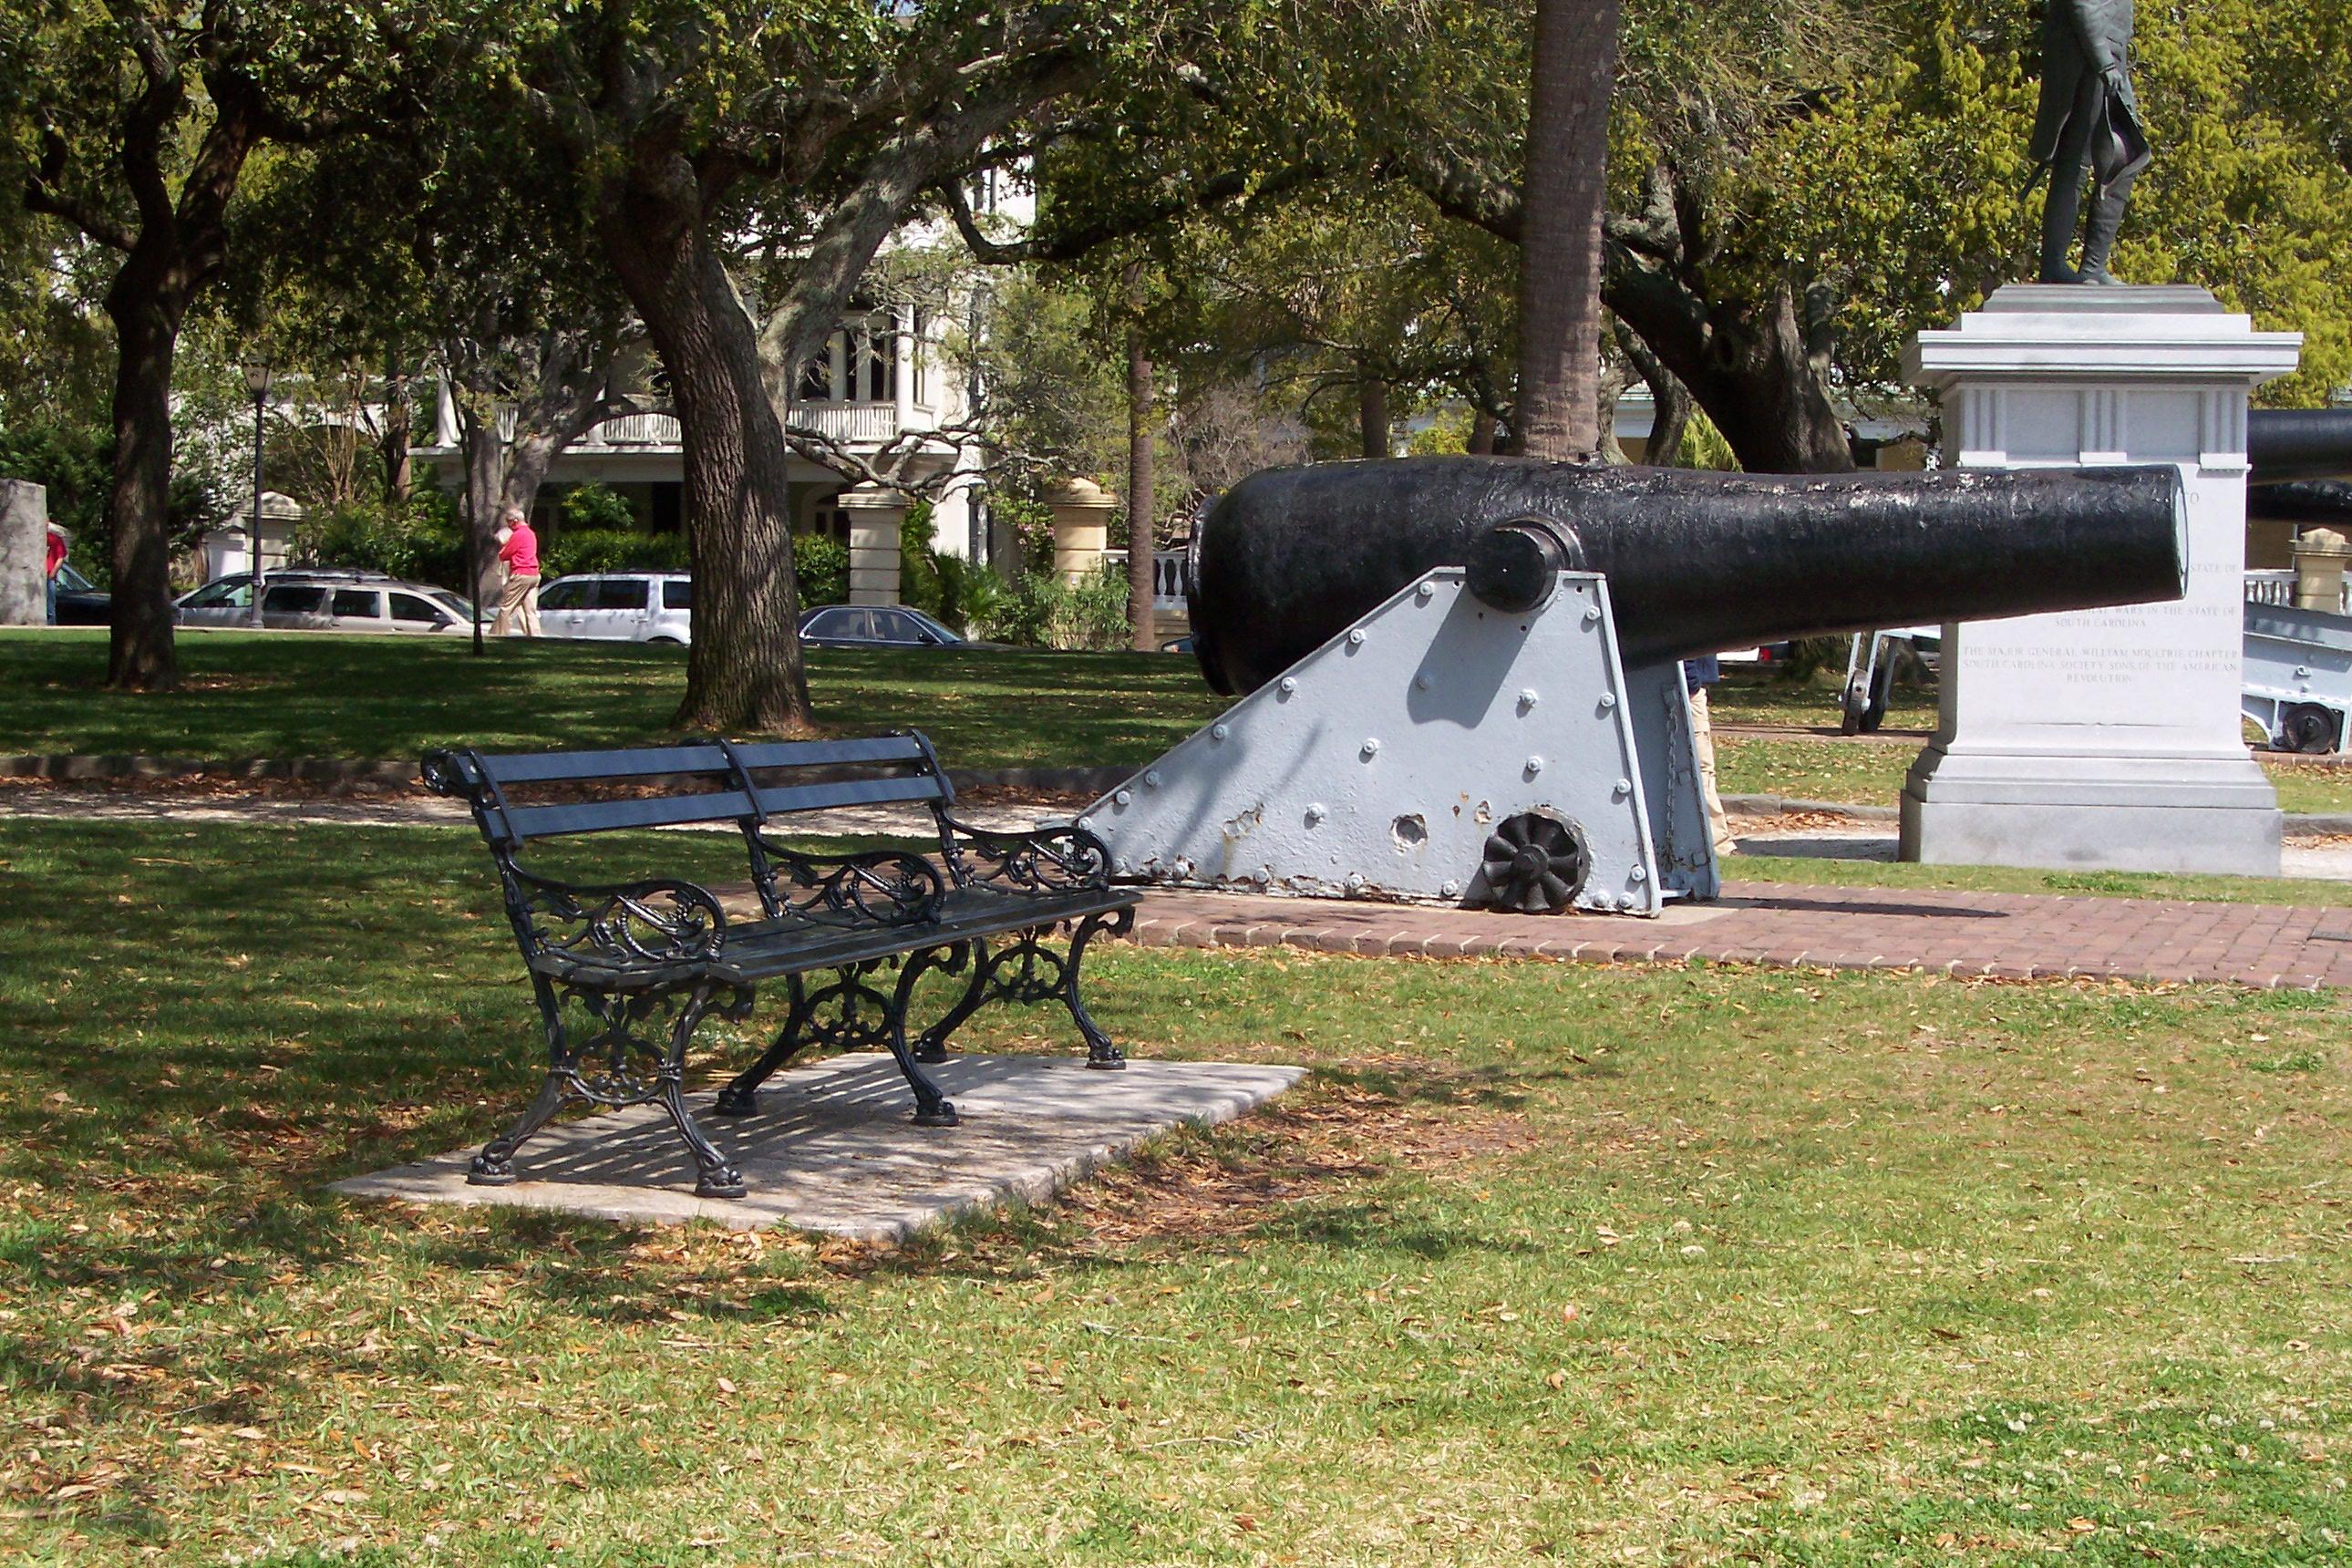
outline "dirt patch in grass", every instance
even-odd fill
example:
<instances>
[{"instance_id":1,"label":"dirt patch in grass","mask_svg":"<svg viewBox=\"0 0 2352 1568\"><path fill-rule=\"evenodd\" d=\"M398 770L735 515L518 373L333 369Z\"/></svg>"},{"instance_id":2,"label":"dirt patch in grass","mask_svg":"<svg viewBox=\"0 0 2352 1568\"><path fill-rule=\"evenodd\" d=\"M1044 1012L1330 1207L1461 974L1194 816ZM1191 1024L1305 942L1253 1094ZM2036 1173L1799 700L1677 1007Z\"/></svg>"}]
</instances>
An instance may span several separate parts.
<instances>
[{"instance_id":1,"label":"dirt patch in grass","mask_svg":"<svg viewBox=\"0 0 2352 1568\"><path fill-rule=\"evenodd\" d=\"M1326 1198L1399 1168L1445 1176L1527 1148L1537 1142L1522 1117L1461 1103L1411 1103L1362 1089L1334 1084L1260 1110L1241 1123L1168 1143L1070 1191L1062 1202L1099 1249L1147 1241L1211 1239L1247 1233L1286 1207Z\"/></svg>"}]
</instances>

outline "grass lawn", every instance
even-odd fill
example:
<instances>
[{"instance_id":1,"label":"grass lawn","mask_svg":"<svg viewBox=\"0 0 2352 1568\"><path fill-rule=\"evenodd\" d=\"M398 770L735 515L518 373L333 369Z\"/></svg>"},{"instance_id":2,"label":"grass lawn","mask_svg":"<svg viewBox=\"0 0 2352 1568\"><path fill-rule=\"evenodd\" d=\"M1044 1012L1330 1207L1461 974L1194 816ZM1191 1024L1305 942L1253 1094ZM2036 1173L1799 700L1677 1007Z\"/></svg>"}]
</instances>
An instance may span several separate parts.
<instances>
[{"instance_id":1,"label":"grass lawn","mask_svg":"<svg viewBox=\"0 0 2352 1568\"><path fill-rule=\"evenodd\" d=\"M270 757L413 758L432 746L467 743L497 750L633 743L661 738L684 687L683 648L594 642L496 643L478 660L464 640L228 633L186 634L178 638L187 689L166 697L129 697L102 690L106 633L0 633L0 752L130 753L213 759ZM1166 749L1222 709L1190 659L1162 655L810 649L811 689L822 722L847 733L919 726L953 767L1140 763Z\"/></svg>"},{"instance_id":2,"label":"grass lawn","mask_svg":"<svg viewBox=\"0 0 2352 1568\"><path fill-rule=\"evenodd\" d=\"M327 1197L325 1181L487 1136L527 1091L532 1022L477 841L464 831L0 824L0 1560L27 1563L1311 1563L2081 1562L2340 1563L2352 1535L2345 1039L2335 998L2202 987L1985 984L1715 967L1632 969L1106 949L1094 968L1097 1014L1139 1054L1308 1060L1318 1073L1273 1112L1162 1147L1051 1211L969 1221L898 1254L709 1230L633 1230L541 1215L394 1209ZM971 1045L1071 1047L1045 1016L992 1013ZM724 842L668 838L664 856L718 857Z\"/></svg>"},{"instance_id":3,"label":"grass lawn","mask_svg":"<svg viewBox=\"0 0 2352 1568\"><path fill-rule=\"evenodd\" d=\"M100 689L106 634L0 632L0 752L130 753L223 760L258 757L413 758L430 746L463 743L500 750L632 743L661 738L682 688L685 654L677 648L584 642L497 645L479 661L459 642L319 635L203 633L180 638L188 689L164 698L128 698ZM1125 765L1146 763L1223 710L1189 659L1173 656L987 651L898 653L819 649L810 651L812 690L822 721L842 734L920 727L953 767ZM1916 747L1823 737L1723 735L1718 742L1722 790L1848 804L1893 805ZM1712 699L1724 723L1834 724L1837 700L1828 674L1803 687L1735 667ZM2266 761L2289 812L2352 812L2352 769ZM1897 728L1932 725L1932 703L1906 688L1887 721Z\"/></svg>"}]
</instances>

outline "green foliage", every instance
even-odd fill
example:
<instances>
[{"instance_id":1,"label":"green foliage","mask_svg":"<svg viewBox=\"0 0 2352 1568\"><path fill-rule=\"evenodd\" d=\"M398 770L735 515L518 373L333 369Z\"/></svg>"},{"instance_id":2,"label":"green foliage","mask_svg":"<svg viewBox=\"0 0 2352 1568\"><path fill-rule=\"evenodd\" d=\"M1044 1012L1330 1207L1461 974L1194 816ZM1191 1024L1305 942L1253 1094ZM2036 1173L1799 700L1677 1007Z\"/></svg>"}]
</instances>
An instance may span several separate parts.
<instances>
[{"instance_id":1,"label":"green foliage","mask_svg":"<svg viewBox=\"0 0 2352 1568\"><path fill-rule=\"evenodd\" d=\"M0 428L0 477L26 480L46 487L47 517L69 534L72 563L100 588L111 584L111 535L108 510L114 445L111 432L104 426L35 416ZM167 496L166 521L168 543L175 552L192 550L204 531L232 515L236 506L216 489L210 475L184 470L174 472Z\"/></svg>"},{"instance_id":2,"label":"green foliage","mask_svg":"<svg viewBox=\"0 0 2352 1568\"><path fill-rule=\"evenodd\" d=\"M1050 571L1029 571L1003 593L978 623L983 637L1017 645L1067 650L1108 651L1126 647L1129 638L1127 583L1124 573L1107 563L1081 584L1070 584Z\"/></svg>"},{"instance_id":3,"label":"green foliage","mask_svg":"<svg viewBox=\"0 0 2352 1568\"><path fill-rule=\"evenodd\" d=\"M899 529L900 565L899 601L936 616L942 616L946 599L938 555L931 542L934 512L930 501L923 500L910 505Z\"/></svg>"},{"instance_id":4,"label":"green foliage","mask_svg":"<svg viewBox=\"0 0 2352 1568\"><path fill-rule=\"evenodd\" d=\"M1764 140L1742 181L1755 194L1748 233L1763 244L1752 264L1764 268L1797 268L1835 288L1840 367L1853 384L1894 382L1905 339L1976 305L2000 283L2032 275L2042 198L2030 190L2026 146L2037 95L2038 30L2033 6L1986 7L1967 0L1906 0L1886 8L1878 63L1812 114L1789 119ZM2215 0L2192 6L2140 6L2135 42L2137 86L2157 158L2136 188L2114 268L2133 283L2201 283L2266 328L2300 330L2307 335L2301 372L2263 390L2266 403L2315 403L2352 379L2352 278L2341 259L2352 251L2352 166L2339 75L2327 62L2347 36L2341 0Z\"/></svg>"},{"instance_id":5,"label":"green foliage","mask_svg":"<svg viewBox=\"0 0 2352 1568\"><path fill-rule=\"evenodd\" d=\"M677 572L688 569L688 542L682 533L653 534L635 528L595 528L562 531L543 550L549 575L627 571Z\"/></svg>"},{"instance_id":6,"label":"green foliage","mask_svg":"<svg viewBox=\"0 0 2352 1568\"><path fill-rule=\"evenodd\" d=\"M302 563L352 567L383 572L405 580L435 584L465 593L467 578L466 543L455 498L436 489L418 490L404 506L392 507L373 500L354 500L310 513L299 527L294 553Z\"/></svg>"},{"instance_id":7,"label":"green foliage","mask_svg":"<svg viewBox=\"0 0 2352 1568\"><path fill-rule=\"evenodd\" d=\"M1001 608L1005 585L987 565L952 555L936 554L932 557L940 583L940 606L934 614L958 631L968 631L982 624Z\"/></svg>"},{"instance_id":8,"label":"green foliage","mask_svg":"<svg viewBox=\"0 0 2352 1568\"><path fill-rule=\"evenodd\" d=\"M562 532L595 531L620 531L638 528L641 521L627 497L604 484L591 483L572 486L563 494L558 508Z\"/></svg>"},{"instance_id":9,"label":"green foliage","mask_svg":"<svg viewBox=\"0 0 2352 1568\"><path fill-rule=\"evenodd\" d=\"M847 599L848 553L845 544L823 535L806 534L794 537L792 547L802 607L845 603Z\"/></svg>"}]
</instances>

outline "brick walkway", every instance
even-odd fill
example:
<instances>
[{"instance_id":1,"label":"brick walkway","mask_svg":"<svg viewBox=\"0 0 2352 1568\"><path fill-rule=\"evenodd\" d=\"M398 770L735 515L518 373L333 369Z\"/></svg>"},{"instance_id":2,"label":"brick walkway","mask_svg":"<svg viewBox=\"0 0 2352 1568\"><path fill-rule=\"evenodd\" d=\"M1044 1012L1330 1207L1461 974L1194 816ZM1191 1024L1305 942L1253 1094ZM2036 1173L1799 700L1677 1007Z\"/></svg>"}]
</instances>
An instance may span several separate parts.
<instances>
[{"instance_id":1,"label":"brick walkway","mask_svg":"<svg viewBox=\"0 0 2352 1568\"><path fill-rule=\"evenodd\" d=\"M1932 969L1949 973L2023 979L2086 976L2156 981L2229 982L2266 988L2352 986L2352 909L1732 883L1718 904L1674 908L1660 921L1596 916L1548 917L1181 891L1150 894L1139 911L1134 940L1149 945L1292 946L1319 951L1394 955L1538 957L1588 963L1711 960L1861 969Z\"/></svg>"}]
</instances>

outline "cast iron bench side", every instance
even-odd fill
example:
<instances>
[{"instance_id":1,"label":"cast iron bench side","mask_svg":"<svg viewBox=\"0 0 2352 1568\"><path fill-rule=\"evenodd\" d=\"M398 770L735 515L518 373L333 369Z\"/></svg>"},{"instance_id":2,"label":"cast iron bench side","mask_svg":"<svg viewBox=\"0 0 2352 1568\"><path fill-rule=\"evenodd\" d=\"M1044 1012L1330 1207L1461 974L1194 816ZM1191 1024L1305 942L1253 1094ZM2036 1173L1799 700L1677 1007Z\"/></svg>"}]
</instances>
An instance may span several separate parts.
<instances>
[{"instance_id":1,"label":"cast iron bench side","mask_svg":"<svg viewBox=\"0 0 2352 1568\"><path fill-rule=\"evenodd\" d=\"M759 1083L797 1051L811 1046L889 1049L915 1094L917 1123L950 1126L957 1113L919 1064L907 1038L907 1003L924 972L972 973L950 1014L923 1035L923 1054L938 1060L952 1030L989 998L1064 1001L1087 1042L1090 1067L1124 1065L1078 1000L1078 970L1087 941L1130 925L1135 894L1108 886L1108 854L1093 836L1071 827L1008 834L976 829L952 816L953 790L925 737L899 734L858 740L741 745L718 742L613 751L488 755L469 750L429 752L423 773L436 792L467 800L490 850L546 1031L550 1068L530 1108L474 1159L471 1181L511 1182L515 1150L567 1106L661 1105L696 1160L701 1195L741 1196L741 1176L689 1116L682 1098L685 1058L694 1030L709 1013L747 1017L757 982L784 978L793 1005L775 1044L721 1093L721 1114L751 1113ZM584 886L539 875L522 862L536 841L608 831L720 823L740 826L764 913L761 921L730 921L714 894L682 878ZM777 819L801 813L879 804L925 804L935 815L940 863L893 849L828 858L800 853L772 836ZM629 798L519 805L508 799L514 785L650 784L657 792ZM756 774L820 770L810 781L762 785ZM899 974L887 994L868 978L891 963ZM1065 925L1072 931L1066 955L1044 939ZM566 1026L566 1002L587 1013L584 1026ZM835 978L814 990L802 978L824 970ZM1000 935L1017 939L997 954L988 945ZM852 767L884 776L838 777ZM666 1047L647 1037L666 1026Z\"/></svg>"}]
</instances>

